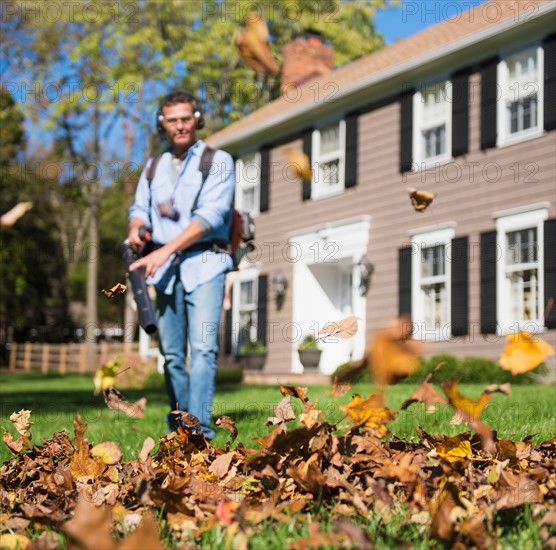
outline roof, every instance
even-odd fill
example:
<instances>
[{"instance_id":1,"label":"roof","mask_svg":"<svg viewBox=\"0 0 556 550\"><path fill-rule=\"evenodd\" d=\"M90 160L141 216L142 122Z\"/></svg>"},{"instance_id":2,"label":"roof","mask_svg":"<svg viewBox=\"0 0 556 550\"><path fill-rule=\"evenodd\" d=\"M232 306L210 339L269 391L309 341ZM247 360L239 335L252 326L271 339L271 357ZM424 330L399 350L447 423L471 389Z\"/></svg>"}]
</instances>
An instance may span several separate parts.
<instances>
[{"instance_id":1,"label":"roof","mask_svg":"<svg viewBox=\"0 0 556 550\"><path fill-rule=\"evenodd\" d=\"M471 42L465 38L479 37L486 33L492 35L501 27L506 28L530 22L544 14L556 10L556 2L552 0L488 0L488 1L425 29L409 37L382 48L336 69L331 73L304 84L297 89L292 89L290 94L282 96L211 136L207 141L216 146L226 146L232 144L245 137L268 131L278 124L293 120L302 113L317 108L325 102L328 97L347 98L363 85L369 85L382 79L386 79L397 73L401 73L409 67L418 65L436 52L440 54L452 45L457 49L458 44ZM321 90L321 101L315 101L315 89ZM331 90L331 83L335 84Z\"/></svg>"}]
</instances>

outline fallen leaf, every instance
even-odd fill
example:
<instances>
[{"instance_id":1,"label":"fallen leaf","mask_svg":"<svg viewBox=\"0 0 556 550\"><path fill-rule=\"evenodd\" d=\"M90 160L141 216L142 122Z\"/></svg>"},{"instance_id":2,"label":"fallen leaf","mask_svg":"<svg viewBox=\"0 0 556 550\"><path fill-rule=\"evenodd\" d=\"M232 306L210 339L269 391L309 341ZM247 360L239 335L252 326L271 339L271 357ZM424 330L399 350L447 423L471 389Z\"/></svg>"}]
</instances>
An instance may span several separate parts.
<instances>
[{"instance_id":1,"label":"fallen leaf","mask_svg":"<svg viewBox=\"0 0 556 550\"><path fill-rule=\"evenodd\" d=\"M411 201L412 205L417 212L424 212L428 206L432 203L436 195L432 193L425 191L419 190L415 188L406 188Z\"/></svg>"},{"instance_id":2,"label":"fallen leaf","mask_svg":"<svg viewBox=\"0 0 556 550\"><path fill-rule=\"evenodd\" d=\"M351 387L351 382L340 382L337 376L335 376L333 381L332 388L330 395L336 397L340 397L344 395Z\"/></svg>"},{"instance_id":3,"label":"fallen leaf","mask_svg":"<svg viewBox=\"0 0 556 550\"><path fill-rule=\"evenodd\" d=\"M301 151L297 149L289 148L286 153L289 166L290 164L295 169L296 175L304 181L312 181L312 170L310 165L310 161L307 155Z\"/></svg>"},{"instance_id":4,"label":"fallen leaf","mask_svg":"<svg viewBox=\"0 0 556 550\"><path fill-rule=\"evenodd\" d=\"M299 419L301 424L305 425L308 429L312 429L316 425L320 423L324 420L324 413L320 410L315 407L312 403L307 403L306 407L302 412Z\"/></svg>"},{"instance_id":5,"label":"fallen leaf","mask_svg":"<svg viewBox=\"0 0 556 550\"><path fill-rule=\"evenodd\" d=\"M361 317L353 316L349 316L337 322L331 322L325 323L319 331L319 339L326 341L330 341L331 338L347 339L355 335L358 330L358 322Z\"/></svg>"},{"instance_id":6,"label":"fallen leaf","mask_svg":"<svg viewBox=\"0 0 556 550\"><path fill-rule=\"evenodd\" d=\"M454 536L455 531L455 527L458 517L465 513L465 508L459 497L457 487L453 482L446 482L442 488L432 497L429 505L431 519L430 536L446 541L451 541Z\"/></svg>"},{"instance_id":7,"label":"fallen leaf","mask_svg":"<svg viewBox=\"0 0 556 550\"><path fill-rule=\"evenodd\" d=\"M146 461L148 457L150 452L154 449L155 443L153 439L150 436L145 439L142 448L138 455L138 458L140 462L144 462Z\"/></svg>"},{"instance_id":8,"label":"fallen leaf","mask_svg":"<svg viewBox=\"0 0 556 550\"><path fill-rule=\"evenodd\" d=\"M228 474L233 458L234 460L235 452L231 451L216 458L209 467L209 471L215 475L219 479L223 478Z\"/></svg>"},{"instance_id":9,"label":"fallen leaf","mask_svg":"<svg viewBox=\"0 0 556 550\"><path fill-rule=\"evenodd\" d=\"M122 453L118 444L113 442L107 441L108 442L103 442L93 447L91 451L92 456L100 458L104 464L111 465L118 463L122 457Z\"/></svg>"},{"instance_id":10,"label":"fallen leaf","mask_svg":"<svg viewBox=\"0 0 556 550\"><path fill-rule=\"evenodd\" d=\"M4 550L25 550L27 546L31 543L31 539L26 536L22 534L8 533L2 533L0 536L0 547Z\"/></svg>"},{"instance_id":11,"label":"fallen leaf","mask_svg":"<svg viewBox=\"0 0 556 550\"><path fill-rule=\"evenodd\" d=\"M437 455L450 461L458 461L470 458L472 457L472 449L469 441L459 434L458 436L447 438L446 440L435 447Z\"/></svg>"},{"instance_id":12,"label":"fallen leaf","mask_svg":"<svg viewBox=\"0 0 556 550\"><path fill-rule=\"evenodd\" d=\"M524 373L533 370L546 360L547 356L552 356L555 352L553 347L537 336L532 335L526 331L521 331L516 334L509 334L507 337L507 343L497 363L504 369L509 370L513 375Z\"/></svg>"},{"instance_id":13,"label":"fallen leaf","mask_svg":"<svg viewBox=\"0 0 556 550\"><path fill-rule=\"evenodd\" d=\"M291 406L291 395L286 395L278 404L273 410L275 417L269 417L265 425L274 425L285 422L288 422L296 419L296 416Z\"/></svg>"},{"instance_id":14,"label":"fallen leaf","mask_svg":"<svg viewBox=\"0 0 556 550\"><path fill-rule=\"evenodd\" d=\"M101 292L110 299L114 297L117 294L121 294L125 293L127 289L127 285L120 283L118 283L109 289L102 289Z\"/></svg>"}]
</instances>

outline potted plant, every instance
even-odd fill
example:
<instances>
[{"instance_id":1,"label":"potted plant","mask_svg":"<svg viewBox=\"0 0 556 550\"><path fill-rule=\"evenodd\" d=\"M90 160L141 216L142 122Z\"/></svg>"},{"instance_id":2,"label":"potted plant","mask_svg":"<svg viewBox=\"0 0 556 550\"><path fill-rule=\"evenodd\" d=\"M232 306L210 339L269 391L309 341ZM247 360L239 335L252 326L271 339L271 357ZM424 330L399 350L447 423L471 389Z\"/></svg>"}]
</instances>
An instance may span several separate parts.
<instances>
[{"instance_id":1,"label":"potted plant","mask_svg":"<svg viewBox=\"0 0 556 550\"><path fill-rule=\"evenodd\" d=\"M298 354L305 371L314 370L312 371L318 370L318 368L322 351L318 346L318 340L314 335L310 333L304 336L298 347Z\"/></svg>"},{"instance_id":2,"label":"potted plant","mask_svg":"<svg viewBox=\"0 0 556 550\"><path fill-rule=\"evenodd\" d=\"M262 370L266 361L267 349L263 343L259 341L249 341L240 347L239 351L239 355L242 359L246 369L249 370Z\"/></svg>"}]
</instances>

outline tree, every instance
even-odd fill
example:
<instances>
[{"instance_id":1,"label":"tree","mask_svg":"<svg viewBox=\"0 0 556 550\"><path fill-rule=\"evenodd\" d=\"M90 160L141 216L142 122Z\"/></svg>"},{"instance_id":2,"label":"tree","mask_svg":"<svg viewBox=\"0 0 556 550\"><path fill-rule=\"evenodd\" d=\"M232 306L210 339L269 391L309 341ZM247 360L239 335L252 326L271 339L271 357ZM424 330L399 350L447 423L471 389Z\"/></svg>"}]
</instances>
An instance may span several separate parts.
<instances>
[{"instance_id":1,"label":"tree","mask_svg":"<svg viewBox=\"0 0 556 550\"><path fill-rule=\"evenodd\" d=\"M155 105L162 94L177 87L192 91L205 102L207 116L206 133L212 132L248 114L273 98L280 83L257 75L240 60L233 37L253 9L268 21L273 52L279 60L282 46L296 34L309 28L318 32L335 47L337 63L342 64L382 46L382 38L375 33L372 21L376 8L384 6L387 0L362 0L347 2L300 0L295 2L234 0L187 2L181 0L114 2L93 1L85 3L58 0L34 5L32 14L26 1L17 1L5 6L4 36L2 41L3 79L21 98L26 117L35 121L41 140L52 144L46 154L72 170L60 176L60 184L70 185L79 192L78 208L67 212L58 222L62 235L70 226L74 235L82 239L82 247L100 245L98 220L101 206L114 182L136 170L157 144L153 133ZM98 262L87 263L87 323L97 323ZM247 93L245 84L254 82L262 91L254 96Z\"/></svg>"}]
</instances>

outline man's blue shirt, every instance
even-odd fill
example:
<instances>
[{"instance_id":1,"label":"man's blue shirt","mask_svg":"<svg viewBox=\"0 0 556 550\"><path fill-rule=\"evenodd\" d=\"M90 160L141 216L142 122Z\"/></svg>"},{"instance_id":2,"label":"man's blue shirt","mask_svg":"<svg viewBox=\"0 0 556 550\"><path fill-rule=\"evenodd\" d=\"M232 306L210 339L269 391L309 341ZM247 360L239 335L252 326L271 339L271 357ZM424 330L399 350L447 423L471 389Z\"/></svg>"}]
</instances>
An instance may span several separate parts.
<instances>
[{"instance_id":1,"label":"man's blue shirt","mask_svg":"<svg viewBox=\"0 0 556 550\"><path fill-rule=\"evenodd\" d=\"M194 202L202 183L202 175L200 171L200 160L206 145L201 139L189 149L177 176L171 152L165 152L159 160L154 177L151 183L150 192L146 175L147 167L143 171L138 183L134 203L129 210L129 219L137 218L152 226L152 236L155 243L166 244L182 233L192 220L196 221L205 232L197 243L219 239L228 240L235 181L235 175L233 159L228 153L220 150L216 151L210 171L199 197L196 210L191 212ZM153 276L147 279L147 283L155 285L166 294L172 294L174 284L179 276L187 293L219 274L233 269L233 261L228 254L209 251L188 252L186 250L176 255L172 255L165 265L161 266ZM161 215L158 205L168 203L173 200L174 208L180 213L177 221Z\"/></svg>"}]
</instances>

